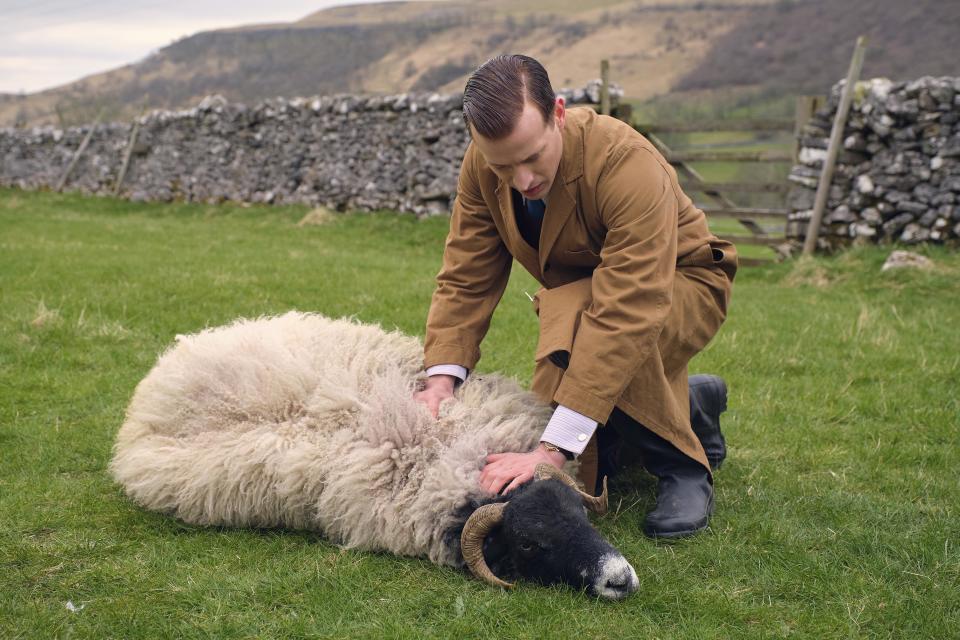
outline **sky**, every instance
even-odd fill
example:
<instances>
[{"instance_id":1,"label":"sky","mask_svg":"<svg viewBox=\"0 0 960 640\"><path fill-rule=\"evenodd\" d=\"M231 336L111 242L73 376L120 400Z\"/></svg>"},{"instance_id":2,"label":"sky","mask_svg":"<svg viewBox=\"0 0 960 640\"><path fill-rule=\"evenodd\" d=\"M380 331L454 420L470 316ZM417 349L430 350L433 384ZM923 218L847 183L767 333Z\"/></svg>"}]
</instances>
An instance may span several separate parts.
<instances>
[{"instance_id":1,"label":"sky","mask_svg":"<svg viewBox=\"0 0 960 640\"><path fill-rule=\"evenodd\" d=\"M372 1L367 0L63 0L0 0L0 93L34 92L68 83L89 75L141 60L154 51L182 37L206 30L256 23L293 21L326 7Z\"/></svg>"}]
</instances>

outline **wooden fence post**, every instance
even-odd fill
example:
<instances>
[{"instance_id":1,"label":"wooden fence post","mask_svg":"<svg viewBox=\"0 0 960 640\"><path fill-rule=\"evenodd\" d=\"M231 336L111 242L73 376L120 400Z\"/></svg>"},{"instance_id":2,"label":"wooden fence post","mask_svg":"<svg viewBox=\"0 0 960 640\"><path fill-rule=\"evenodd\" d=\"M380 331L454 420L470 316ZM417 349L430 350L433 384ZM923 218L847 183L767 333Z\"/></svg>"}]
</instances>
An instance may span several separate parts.
<instances>
[{"instance_id":1,"label":"wooden fence post","mask_svg":"<svg viewBox=\"0 0 960 640\"><path fill-rule=\"evenodd\" d=\"M104 112L103 109L101 109L91 127L61 178L57 186L56 191L61 193L67 181L69 176L72 171L91 140L92 136L100 121Z\"/></svg>"},{"instance_id":2,"label":"wooden fence post","mask_svg":"<svg viewBox=\"0 0 960 640\"><path fill-rule=\"evenodd\" d=\"M864 58L867 38L861 35L857 41L848 72L840 103L834 121L827 153L819 180L813 212L808 226L802 256L811 256L815 250L821 222L828 197L837 156L842 142L846 119L849 111L855 90L855 85L859 77Z\"/></svg>"},{"instance_id":3,"label":"wooden fence post","mask_svg":"<svg viewBox=\"0 0 960 640\"><path fill-rule=\"evenodd\" d=\"M67 128L66 121L60 102L57 102L54 107L58 120L59 128L64 131Z\"/></svg>"},{"instance_id":4,"label":"wooden fence post","mask_svg":"<svg viewBox=\"0 0 960 640\"><path fill-rule=\"evenodd\" d=\"M827 96L798 96L794 119L793 130L793 164L799 164L800 160L800 141L803 136L803 126L808 123L813 116L827 101Z\"/></svg>"},{"instance_id":5,"label":"wooden fence post","mask_svg":"<svg viewBox=\"0 0 960 640\"><path fill-rule=\"evenodd\" d=\"M797 97L795 105L795 114L794 137L792 150L793 164L799 164L799 153L801 146L801 141L803 128L806 124L813 116L818 107L819 97L815 96L804 95Z\"/></svg>"},{"instance_id":6,"label":"wooden fence post","mask_svg":"<svg viewBox=\"0 0 960 640\"><path fill-rule=\"evenodd\" d=\"M609 62L606 58L601 61L601 76L600 99L600 113L604 115L610 115L609 74Z\"/></svg>"},{"instance_id":7,"label":"wooden fence post","mask_svg":"<svg viewBox=\"0 0 960 640\"><path fill-rule=\"evenodd\" d=\"M127 170L138 135L140 123L138 116L135 120L127 148L126 148L122 163L113 191L114 196L118 195Z\"/></svg>"}]
</instances>

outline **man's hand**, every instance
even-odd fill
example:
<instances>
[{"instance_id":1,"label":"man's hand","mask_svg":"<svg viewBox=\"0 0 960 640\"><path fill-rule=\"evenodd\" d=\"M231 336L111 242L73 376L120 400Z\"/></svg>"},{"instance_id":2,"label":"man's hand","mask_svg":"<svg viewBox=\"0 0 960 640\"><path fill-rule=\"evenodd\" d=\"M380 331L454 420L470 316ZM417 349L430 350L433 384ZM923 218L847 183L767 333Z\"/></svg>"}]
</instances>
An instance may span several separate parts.
<instances>
[{"instance_id":1,"label":"man's hand","mask_svg":"<svg viewBox=\"0 0 960 640\"><path fill-rule=\"evenodd\" d=\"M414 394L414 400L422 403L426 405L434 418L438 418L440 404L443 400L453 397L453 392L457 378L449 375L439 374L427 378L424 389Z\"/></svg>"},{"instance_id":2,"label":"man's hand","mask_svg":"<svg viewBox=\"0 0 960 640\"><path fill-rule=\"evenodd\" d=\"M561 469L566 459L562 453L546 450L541 443L536 449L526 453L502 453L488 455L486 459L487 463L481 472L480 479L481 488L492 494L507 493L521 484L533 478L534 468L541 463L548 463Z\"/></svg>"}]
</instances>

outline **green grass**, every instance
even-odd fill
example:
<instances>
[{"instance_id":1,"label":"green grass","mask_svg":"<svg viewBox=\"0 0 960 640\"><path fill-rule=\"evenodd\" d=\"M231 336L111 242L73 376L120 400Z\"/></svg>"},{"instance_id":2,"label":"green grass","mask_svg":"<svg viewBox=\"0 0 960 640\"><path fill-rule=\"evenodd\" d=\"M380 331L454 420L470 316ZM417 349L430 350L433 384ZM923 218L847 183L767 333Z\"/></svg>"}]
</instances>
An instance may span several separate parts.
<instances>
[{"instance_id":1,"label":"green grass","mask_svg":"<svg viewBox=\"0 0 960 640\"><path fill-rule=\"evenodd\" d=\"M305 208L135 204L109 199L0 190L0 572L0 638L310 637L727 638L952 637L960 624L960 490L957 477L960 255L932 248L925 251L938 265L934 271L879 273L887 248L860 249L837 258L740 270L728 323L691 369L722 374L731 386L730 410L723 418L731 455L717 475L717 509L709 532L676 544L654 543L640 533L643 514L652 502L652 479L637 471L618 483L612 495L613 513L596 524L633 563L642 581L638 593L621 603L599 602L572 590L523 584L510 593L499 592L455 571L408 558L344 551L309 532L204 529L140 510L125 498L106 472L112 442L133 389L175 335L243 316L279 313L291 308L358 317L421 335L447 222L387 214L344 216L325 226L296 227ZM536 327L524 293L535 288L531 278L517 270L485 343L482 367L529 380Z\"/></svg>"},{"instance_id":2,"label":"green grass","mask_svg":"<svg viewBox=\"0 0 960 640\"><path fill-rule=\"evenodd\" d=\"M626 97L622 100L632 105L634 122L692 122L706 120L753 118L794 118L796 96L775 88L757 87L718 88L688 91L675 91L644 100Z\"/></svg>"}]
</instances>

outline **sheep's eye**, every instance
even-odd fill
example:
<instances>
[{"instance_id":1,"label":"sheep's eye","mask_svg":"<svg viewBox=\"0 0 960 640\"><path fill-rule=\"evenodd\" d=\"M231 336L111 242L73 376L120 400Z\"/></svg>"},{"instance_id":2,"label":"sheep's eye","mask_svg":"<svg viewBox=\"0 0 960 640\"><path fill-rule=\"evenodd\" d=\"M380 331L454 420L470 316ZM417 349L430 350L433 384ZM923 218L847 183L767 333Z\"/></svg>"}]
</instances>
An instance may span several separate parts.
<instances>
[{"instance_id":1,"label":"sheep's eye","mask_svg":"<svg viewBox=\"0 0 960 640\"><path fill-rule=\"evenodd\" d=\"M524 541L519 543L519 547L520 551L527 553L532 551L534 548L534 544L529 541Z\"/></svg>"}]
</instances>

